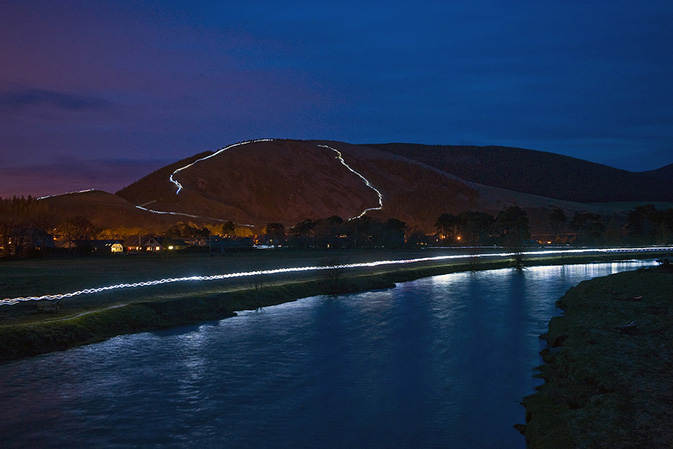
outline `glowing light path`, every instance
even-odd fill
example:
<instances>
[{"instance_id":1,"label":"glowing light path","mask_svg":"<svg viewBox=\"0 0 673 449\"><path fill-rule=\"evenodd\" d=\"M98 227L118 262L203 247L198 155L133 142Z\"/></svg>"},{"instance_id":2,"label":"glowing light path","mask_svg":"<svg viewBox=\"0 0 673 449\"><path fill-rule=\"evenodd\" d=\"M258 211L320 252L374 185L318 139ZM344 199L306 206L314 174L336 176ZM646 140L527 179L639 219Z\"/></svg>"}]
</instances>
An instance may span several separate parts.
<instances>
[{"instance_id":1,"label":"glowing light path","mask_svg":"<svg viewBox=\"0 0 673 449\"><path fill-rule=\"evenodd\" d=\"M333 151L337 154L337 158L346 168L359 177L363 180L368 187L375 191L378 197L379 206L365 209L361 214L355 217L351 217L348 221L364 216L368 211L377 210L381 210L383 207L383 197L380 191L373 186L363 175L356 171L347 164L343 158L341 152L334 148L327 145L321 145L323 144L317 146L329 149Z\"/></svg>"},{"instance_id":2,"label":"glowing light path","mask_svg":"<svg viewBox=\"0 0 673 449\"><path fill-rule=\"evenodd\" d=\"M311 266L273 269L231 273L205 276L191 276L112 285L98 288L90 288L67 293L28 297L7 298L0 301L0 305L13 305L21 302L47 300L56 301L67 298L117 290L193 281L211 281L240 278L262 275L270 275L301 272L315 272L319 271L355 268L364 268L380 266L409 264L422 262L479 258L497 258L510 257L518 254L529 255L566 255L588 253L594 253L598 254L669 251L673 250L673 246L667 247L618 248L600 249L553 250L537 251L518 253L513 252L505 253L472 254L464 255L452 255L394 260L386 260L328 266Z\"/></svg>"},{"instance_id":3,"label":"glowing light path","mask_svg":"<svg viewBox=\"0 0 673 449\"><path fill-rule=\"evenodd\" d=\"M42 196L43 197L38 197L37 200L41 200L56 197L75 194L85 193L94 191L97 189L92 188L91 189L87 189L69 192L58 194Z\"/></svg>"},{"instance_id":4,"label":"glowing light path","mask_svg":"<svg viewBox=\"0 0 673 449\"><path fill-rule=\"evenodd\" d=\"M272 141L275 140L266 138L264 139L260 139L245 141L233 144L223 148L212 154L203 158L201 158L185 166L177 169L170 175L169 180L177 186L176 196L184 188L174 177L177 173L190 167L199 162L213 157L231 148L251 143ZM183 216L193 218L205 219L222 222L226 222L227 220L210 217L204 217L180 212L168 211L159 211L142 207L157 201L155 200L146 203L142 206L136 204L136 208L140 209L144 211L156 214L165 215ZM252 224L239 224L240 226L249 227L254 227Z\"/></svg>"},{"instance_id":5,"label":"glowing light path","mask_svg":"<svg viewBox=\"0 0 673 449\"><path fill-rule=\"evenodd\" d=\"M233 144L223 148L212 154L203 158L197 160L183 167L177 169L170 175L169 180L177 186L176 196L184 188L174 177L177 173L190 167L199 162L216 156L225 151L235 147L252 143L265 142L271 142L275 139L265 138L263 139L249 140Z\"/></svg>"},{"instance_id":6,"label":"glowing light path","mask_svg":"<svg viewBox=\"0 0 673 449\"><path fill-rule=\"evenodd\" d=\"M179 172L192 166L198 162L211 158L231 148L251 143L262 142L269 142L275 139L264 138L266 139L260 139L245 141L233 144L223 148L212 154L203 158L201 158L185 166L178 168L170 175L169 180L177 186L176 196L184 187L173 177ZM161 211L150 209L137 205L136 208L155 214L166 215L183 216L193 218L197 218L223 222L228 220L199 216L180 212L168 211ZM254 227L252 224L240 224L240 226L250 227ZM144 205L148 205L156 201L150 201Z\"/></svg>"},{"instance_id":7,"label":"glowing light path","mask_svg":"<svg viewBox=\"0 0 673 449\"><path fill-rule=\"evenodd\" d=\"M185 166L178 168L170 175L169 180L177 187L176 194L177 196L183 188L182 184L174 178L176 174L194 165L199 162L216 156L223 152L235 147L260 142L271 142L275 140L271 138L265 138L240 142L227 146L208 156L199 159ZM327 145L322 144L317 146L333 151L337 154L337 158L343 166L363 180L367 187L375 191L378 196L379 206L365 209L360 215L347 219L350 220L364 216L368 211L375 210L381 210L383 206L383 197L380 191L373 186L364 176L355 170L346 163L340 151ZM204 217L180 212L166 211L161 211L150 209L143 207L156 201L151 201L141 206L136 206L136 208L149 212L157 214L167 215L184 216L192 218L198 218L224 222L226 220L208 217ZM244 224L242 226L252 227L254 225Z\"/></svg>"}]
</instances>

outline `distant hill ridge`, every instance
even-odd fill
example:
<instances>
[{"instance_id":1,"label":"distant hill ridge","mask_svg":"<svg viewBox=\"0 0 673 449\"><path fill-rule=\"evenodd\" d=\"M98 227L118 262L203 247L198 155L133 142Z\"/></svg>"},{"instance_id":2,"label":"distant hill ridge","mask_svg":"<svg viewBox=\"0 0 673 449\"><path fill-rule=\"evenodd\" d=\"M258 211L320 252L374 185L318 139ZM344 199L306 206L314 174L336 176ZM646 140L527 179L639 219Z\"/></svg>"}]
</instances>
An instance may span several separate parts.
<instances>
[{"instance_id":1,"label":"distant hill ridge","mask_svg":"<svg viewBox=\"0 0 673 449\"><path fill-rule=\"evenodd\" d=\"M268 223L283 223L287 228L306 219L318 219L338 215L345 219L361 216L362 212L375 219L395 218L406 222L410 229L432 234L437 217L444 213L459 214L468 210L484 212L494 215L508 206L518 206L527 211L533 232L550 232L549 213L559 207L569 216L575 213L596 212L606 216L622 215L637 202L673 202L670 173L673 165L649 172L633 173L555 154L505 147L434 146L411 144L381 144L355 145L341 142L263 139L234 144L215 152L203 152L163 167L120 190L114 195L99 191L57 196L47 200L57 213L65 216L84 215L100 228L160 229L180 221L220 223L229 220L241 226L253 226L260 230ZM179 193L170 178L172 174L182 187ZM589 202L611 202L607 205L590 205Z\"/></svg>"},{"instance_id":2,"label":"distant hill ridge","mask_svg":"<svg viewBox=\"0 0 673 449\"><path fill-rule=\"evenodd\" d=\"M673 201L673 164L648 172L630 172L583 160L542 151L496 146L466 146L390 143L386 144L366 144L366 146L399 155L431 166L469 181L510 190L569 201L585 203L604 202L652 201Z\"/></svg>"}]
</instances>

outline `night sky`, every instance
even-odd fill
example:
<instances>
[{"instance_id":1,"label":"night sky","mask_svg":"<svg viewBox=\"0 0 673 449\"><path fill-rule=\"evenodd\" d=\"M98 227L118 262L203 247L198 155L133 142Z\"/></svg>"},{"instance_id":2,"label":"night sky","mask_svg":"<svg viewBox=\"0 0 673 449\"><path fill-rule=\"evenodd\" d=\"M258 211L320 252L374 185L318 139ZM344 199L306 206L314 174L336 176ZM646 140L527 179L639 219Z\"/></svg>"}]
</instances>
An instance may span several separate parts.
<instances>
[{"instance_id":1,"label":"night sky","mask_svg":"<svg viewBox=\"0 0 673 449\"><path fill-rule=\"evenodd\" d=\"M1 0L0 5L0 194L30 192L29 182L35 183L35 173L45 178L63 176L75 182L112 191L166 163L206 150L215 150L237 141L266 137L339 140L354 143L409 142L435 144L505 145L555 152L634 171L653 169L673 162L673 7L672 1L411 2L221 1L60 1ZM27 178L21 166L43 166Z\"/></svg>"}]
</instances>

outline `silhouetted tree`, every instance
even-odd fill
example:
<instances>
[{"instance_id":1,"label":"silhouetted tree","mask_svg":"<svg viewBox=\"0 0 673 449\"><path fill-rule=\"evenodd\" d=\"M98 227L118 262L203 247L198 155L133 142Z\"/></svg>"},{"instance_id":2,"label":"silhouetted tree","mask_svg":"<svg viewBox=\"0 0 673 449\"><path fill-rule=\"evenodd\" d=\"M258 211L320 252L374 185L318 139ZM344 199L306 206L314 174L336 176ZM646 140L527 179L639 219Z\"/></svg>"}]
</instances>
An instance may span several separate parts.
<instances>
[{"instance_id":1,"label":"silhouetted tree","mask_svg":"<svg viewBox=\"0 0 673 449\"><path fill-rule=\"evenodd\" d=\"M46 202L37 200L31 196L25 197L13 197L0 200L0 255L7 256L11 255L19 257L24 254L29 245L33 250L35 245L42 251L47 233L52 233L55 223L55 219ZM35 236L42 236L42 242L33 240Z\"/></svg>"},{"instance_id":2,"label":"silhouetted tree","mask_svg":"<svg viewBox=\"0 0 673 449\"><path fill-rule=\"evenodd\" d=\"M65 236L67 240L74 241L89 240L95 238L99 232L89 220L82 216L78 215L60 224L58 230Z\"/></svg>"},{"instance_id":3,"label":"silhouetted tree","mask_svg":"<svg viewBox=\"0 0 673 449\"><path fill-rule=\"evenodd\" d=\"M381 224L376 222L370 217L366 215L365 216L353 219L345 223L345 230L348 237L349 245L354 248L365 248L375 246L373 240L376 235L378 230L376 228Z\"/></svg>"},{"instance_id":4,"label":"silhouetted tree","mask_svg":"<svg viewBox=\"0 0 673 449\"><path fill-rule=\"evenodd\" d=\"M285 240L286 235L284 225L281 223L277 223L273 222L275 223L270 223L265 226L264 231L265 235L265 239L267 243L276 245L283 244Z\"/></svg>"},{"instance_id":5,"label":"silhouetted tree","mask_svg":"<svg viewBox=\"0 0 673 449\"><path fill-rule=\"evenodd\" d=\"M495 221L495 218L489 214L483 212L471 211L465 211L457 216L458 223L458 230L463 244L467 245L486 244L489 239L490 233Z\"/></svg>"},{"instance_id":6,"label":"silhouetted tree","mask_svg":"<svg viewBox=\"0 0 673 449\"><path fill-rule=\"evenodd\" d=\"M658 211L654 205L635 206L635 209L629 212L625 228L630 241L634 243L641 243L645 244L658 243L666 243L670 241L673 233L673 209Z\"/></svg>"},{"instance_id":7,"label":"silhouetted tree","mask_svg":"<svg viewBox=\"0 0 673 449\"><path fill-rule=\"evenodd\" d=\"M294 247L305 248L313 245L313 229L317 223L308 218L294 225L288 232L288 243Z\"/></svg>"},{"instance_id":8,"label":"silhouetted tree","mask_svg":"<svg viewBox=\"0 0 673 449\"><path fill-rule=\"evenodd\" d=\"M404 237L407 226L406 223L391 217L390 219L383 223L383 234L382 245L386 247L399 248L403 246L405 242Z\"/></svg>"},{"instance_id":9,"label":"silhouetted tree","mask_svg":"<svg viewBox=\"0 0 673 449\"><path fill-rule=\"evenodd\" d=\"M605 230L605 225L601 222L601 218L598 214L592 213L575 213L569 224L570 229L577 233L577 237L576 242L582 244L596 244L601 242L602 235Z\"/></svg>"},{"instance_id":10,"label":"silhouetted tree","mask_svg":"<svg viewBox=\"0 0 673 449\"><path fill-rule=\"evenodd\" d=\"M345 243L342 241L341 236L345 234L345 225L344 220L340 217L335 215L328 218L319 220L314 223L313 232L315 243L316 246L320 248L334 248L343 247Z\"/></svg>"},{"instance_id":11,"label":"silhouetted tree","mask_svg":"<svg viewBox=\"0 0 673 449\"><path fill-rule=\"evenodd\" d=\"M661 211L657 211L654 218L655 223L657 226L657 235L658 243L665 244L673 242L673 209L668 209Z\"/></svg>"},{"instance_id":12,"label":"silhouetted tree","mask_svg":"<svg viewBox=\"0 0 673 449\"><path fill-rule=\"evenodd\" d=\"M459 223L458 219L452 214L444 213L438 217L436 222L434 226L437 230L438 236L442 241L446 241L453 242L454 239L457 233L457 227Z\"/></svg>"},{"instance_id":13,"label":"silhouetted tree","mask_svg":"<svg viewBox=\"0 0 673 449\"><path fill-rule=\"evenodd\" d=\"M228 221L224 223L223 224L221 228L221 232L224 237L231 238L235 237L235 233L236 229L235 225L232 221Z\"/></svg>"},{"instance_id":14,"label":"silhouetted tree","mask_svg":"<svg viewBox=\"0 0 673 449\"><path fill-rule=\"evenodd\" d=\"M494 227L499 235L502 244L511 247L520 247L524 243L530 239L530 233L528 217L526 212L517 206L510 206L499 213L495 221Z\"/></svg>"},{"instance_id":15,"label":"silhouetted tree","mask_svg":"<svg viewBox=\"0 0 673 449\"><path fill-rule=\"evenodd\" d=\"M559 208L555 208L551 213L549 219L550 224L553 230L554 237L552 241L556 242L558 237L559 231L560 226L567 222L567 218L563 210Z\"/></svg>"}]
</instances>

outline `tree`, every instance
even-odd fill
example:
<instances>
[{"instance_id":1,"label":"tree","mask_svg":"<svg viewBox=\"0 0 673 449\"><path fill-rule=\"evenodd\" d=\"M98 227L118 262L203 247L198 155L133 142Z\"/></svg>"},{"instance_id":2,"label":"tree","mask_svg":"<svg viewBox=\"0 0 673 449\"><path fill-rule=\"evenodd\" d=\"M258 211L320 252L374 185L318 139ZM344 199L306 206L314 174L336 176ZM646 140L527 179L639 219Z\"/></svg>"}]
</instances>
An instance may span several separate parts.
<instances>
[{"instance_id":1,"label":"tree","mask_svg":"<svg viewBox=\"0 0 673 449\"><path fill-rule=\"evenodd\" d=\"M406 223L391 217L382 225L383 231L382 242L383 246L396 248L400 248L405 242L404 238L407 227Z\"/></svg>"},{"instance_id":2,"label":"tree","mask_svg":"<svg viewBox=\"0 0 673 449\"><path fill-rule=\"evenodd\" d=\"M495 221L495 227L500 237L502 244L513 247L519 247L525 242L530 239L530 232L527 214L524 210L517 206L510 206L499 213Z\"/></svg>"},{"instance_id":3,"label":"tree","mask_svg":"<svg viewBox=\"0 0 673 449\"><path fill-rule=\"evenodd\" d=\"M26 197L16 197L4 199L0 198L0 255L9 256L23 256L24 250L34 243L41 249L45 246L45 234L51 231L54 226L54 216L50 211L47 203L36 199L30 196ZM41 242L33 242L35 235L42 235Z\"/></svg>"},{"instance_id":4,"label":"tree","mask_svg":"<svg viewBox=\"0 0 673 449\"><path fill-rule=\"evenodd\" d=\"M456 229L459 223L456 217L452 214L442 213L437 219L435 226L437 230L440 239L444 241L453 241L453 238L457 235Z\"/></svg>"},{"instance_id":5,"label":"tree","mask_svg":"<svg viewBox=\"0 0 673 449\"><path fill-rule=\"evenodd\" d=\"M654 217L654 221L657 227L657 235L658 243L664 244L671 243L673 234L673 209L667 209L662 211L657 211Z\"/></svg>"},{"instance_id":6,"label":"tree","mask_svg":"<svg viewBox=\"0 0 673 449\"><path fill-rule=\"evenodd\" d=\"M561 225L567 222L567 218L563 210L559 208L555 208L551 213L549 218L550 224L553 230L554 236L553 241L556 242L559 234L559 229Z\"/></svg>"},{"instance_id":7,"label":"tree","mask_svg":"<svg viewBox=\"0 0 673 449\"><path fill-rule=\"evenodd\" d=\"M474 211L467 211L458 215L457 219L459 223L458 228L459 235L463 244L469 244L473 245L478 244L487 244L491 230L495 221L495 218L487 213Z\"/></svg>"},{"instance_id":8,"label":"tree","mask_svg":"<svg viewBox=\"0 0 673 449\"><path fill-rule=\"evenodd\" d=\"M228 221L223 224L221 228L221 232L224 237L230 238L235 237L236 226L235 225L232 221Z\"/></svg>"},{"instance_id":9,"label":"tree","mask_svg":"<svg viewBox=\"0 0 673 449\"><path fill-rule=\"evenodd\" d=\"M80 241L93 239L100 233L89 220L82 216L78 215L60 224L58 230L70 241Z\"/></svg>"},{"instance_id":10,"label":"tree","mask_svg":"<svg viewBox=\"0 0 673 449\"><path fill-rule=\"evenodd\" d=\"M344 246L345 242L340 237L345 234L346 230L345 231L346 226L343 219L340 217L335 215L325 219L321 219L315 222L313 228L313 235L316 246L322 248L335 248Z\"/></svg>"},{"instance_id":11,"label":"tree","mask_svg":"<svg viewBox=\"0 0 673 449\"><path fill-rule=\"evenodd\" d=\"M381 224L366 215L347 221L349 222L344 223L345 233L348 237L350 246L354 248L364 248L374 246L376 246L374 240L378 233L378 225Z\"/></svg>"},{"instance_id":12,"label":"tree","mask_svg":"<svg viewBox=\"0 0 673 449\"><path fill-rule=\"evenodd\" d=\"M673 209L658 211L655 206L650 204L636 207L628 213L627 222L625 228L630 240L633 242L649 244L652 243L667 243L670 239L673 232Z\"/></svg>"},{"instance_id":13,"label":"tree","mask_svg":"<svg viewBox=\"0 0 673 449\"><path fill-rule=\"evenodd\" d=\"M285 229L283 224L274 222L266 225L264 229L265 239L267 243L272 244L278 245L284 243L286 234Z\"/></svg>"},{"instance_id":14,"label":"tree","mask_svg":"<svg viewBox=\"0 0 673 449\"><path fill-rule=\"evenodd\" d=\"M312 245L313 235L313 230L316 225L317 224L308 218L294 225L289 231L289 235L291 238L291 244L296 247L303 248L308 247Z\"/></svg>"},{"instance_id":15,"label":"tree","mask_svg":"<svg viewBox=\"0 0 673 449\"><path fill-rule=\"evenodd\" d=\"M575 213L569 224L570 229L577 233L576 242L583 244L594 244L599 243L605 230L605 225L601 222L601 218L598 214L592 213Z\"/></svg>"}]
</instances>

